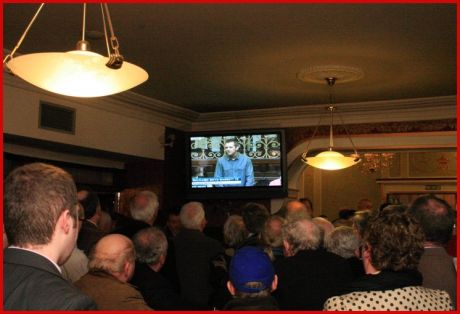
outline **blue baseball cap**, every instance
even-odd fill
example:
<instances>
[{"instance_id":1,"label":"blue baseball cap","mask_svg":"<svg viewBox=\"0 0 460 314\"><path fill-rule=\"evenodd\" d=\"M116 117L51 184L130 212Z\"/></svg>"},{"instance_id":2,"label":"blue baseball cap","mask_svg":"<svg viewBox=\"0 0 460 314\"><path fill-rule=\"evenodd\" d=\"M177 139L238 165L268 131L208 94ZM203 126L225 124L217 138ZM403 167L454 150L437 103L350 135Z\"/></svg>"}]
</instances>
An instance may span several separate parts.
<instances>
[{"instance_id":1,"label":"blue baseball cap","mask_svg":"<svg viewBox=\"0 0 460 314\"><path fill-rule=\"evenodd\" d=\"M249 246L246 246L236 251L231 261L229 271L229 276L230 280L237 291L252 293L261 291L270 288L275 274L273 265L268 255L261 248ZM253 288L245 286L250 282L261 282L261 287Z\"/></svg>"}]
</instances>

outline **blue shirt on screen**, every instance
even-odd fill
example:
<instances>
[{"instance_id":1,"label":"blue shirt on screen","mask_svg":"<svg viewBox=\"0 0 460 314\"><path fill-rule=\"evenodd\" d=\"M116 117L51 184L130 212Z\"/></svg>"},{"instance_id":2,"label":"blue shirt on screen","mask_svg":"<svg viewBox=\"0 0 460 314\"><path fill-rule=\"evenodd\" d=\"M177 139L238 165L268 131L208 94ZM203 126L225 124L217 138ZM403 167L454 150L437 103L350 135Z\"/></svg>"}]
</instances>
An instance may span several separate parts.
<instances>
[{"instance_id":1,"label":"blue shirt on screen","mask_svg":"<svg viewBox=\"0 0 460 314\"><path fill-rule=\"evenodd\" d=\"M228 177L241 178L241 186L254 186L254 177L253 166L250 158L242 154L238 154L236 158L232 159L226 156L219 158L216 165L214 177L219 178L224 177Z\"/></svg>"}]
</instances>

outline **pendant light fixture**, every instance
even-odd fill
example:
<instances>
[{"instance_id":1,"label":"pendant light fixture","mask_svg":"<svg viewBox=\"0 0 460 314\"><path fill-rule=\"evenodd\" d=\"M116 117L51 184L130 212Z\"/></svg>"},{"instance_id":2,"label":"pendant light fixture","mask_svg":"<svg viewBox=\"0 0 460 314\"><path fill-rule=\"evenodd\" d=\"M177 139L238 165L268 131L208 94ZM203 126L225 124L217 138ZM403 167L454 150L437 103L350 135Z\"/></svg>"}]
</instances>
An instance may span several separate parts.
<instances>
[{"instance_id":1,"label":"pendant light fixture","mask_svg":"<svg viewBox=\"0 0 460 314\"><path fill-rule=\"evenodd\" d=\"M313 167L324 170L338 170L350 167L360 162L361 160L353 142L342 120L341 122L352 145L354 152L353 156L346 156L334 150L333 133L334 112L337 108L332 105L332 91L330 94L330 101L331 105L326 108L330 113L329 140L329 147L327 151L324 151L318 154L314 157L308 157L308 148L318 129L321 119L315 129L307 145L307 151L302 154L301 160L307 164ZM329 77L325 79L330 88L334 86L336 79L335 77Z\"/></svg>"},{"instance_id":2,"label":"pendant light fixture","mask_svg":"<svg viewBox=\"0 0 460 314\"><path fill-rule=\"evenodd\" d=\"M14 49L4 58L3 63L9 71L33 85L54 93L77 97L96 97L105 96L122 92L132 88L148 80L148 73L140 67L125 61L119 50L119 44L114 32L107 3L100 4L105 38L107 49L107 57L90 51L89 43L85 40L86 24L86 4L83 4L83 16L82 39L78 41L76 50L65 52L47 52L27 54L15 57L14 54L21 44L44 5L42 2ZM110 30L110 38L107 31Z\"/></svg>"}]
</instances>

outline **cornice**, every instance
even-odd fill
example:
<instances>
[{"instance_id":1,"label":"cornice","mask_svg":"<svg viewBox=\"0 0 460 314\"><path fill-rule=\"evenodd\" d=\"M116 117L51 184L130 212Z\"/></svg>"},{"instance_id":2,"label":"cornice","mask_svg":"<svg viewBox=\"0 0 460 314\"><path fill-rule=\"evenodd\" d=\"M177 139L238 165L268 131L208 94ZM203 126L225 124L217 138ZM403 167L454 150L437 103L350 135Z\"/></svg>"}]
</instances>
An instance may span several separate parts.
<instances>
[{"instance_id":1,"label":"cornice","mask_svg":"<svg viewBox=\"0 0 460 314\"><path fill-rule=\"evenodd\" d=\"M328 121L324 104L320 105L314 105L224 112L200 113L161 101L140 95L130 91L102 98L76 98L63 96L47 92L37 88L16 77L4 73L4 84L39 94L44 100L54 99L70 103L76 103L150 122L185 131L194 131L263 128L288 128L293 127L316 126L321 116L322 125L326 125ZM337 110L345 124L376 123L390 122L456 119L456 95L435 97L395 100L336 104Z\"/></svg>"}]
</instances>

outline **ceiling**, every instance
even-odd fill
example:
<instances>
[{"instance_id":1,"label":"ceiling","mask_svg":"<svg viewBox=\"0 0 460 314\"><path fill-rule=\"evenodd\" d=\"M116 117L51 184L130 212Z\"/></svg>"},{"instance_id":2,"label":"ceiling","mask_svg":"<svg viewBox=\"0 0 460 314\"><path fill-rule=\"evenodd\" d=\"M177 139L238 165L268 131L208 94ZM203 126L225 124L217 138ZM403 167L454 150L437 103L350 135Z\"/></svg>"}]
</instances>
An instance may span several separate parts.
<instances>
[{"instance_id":1,"label":"ceiling","mask_svg":"<svg viewBox=\"0 0 460 314\"><path fill-rule=\"evenodd\" d=\"M335 103L347 103L456 95L456 4L184 4L155 4L143 3L139 4L109 4L114 29L120 43L120 49L126 60L147 69L149 81L131 90L142 95L202 113L211 112L313 105L327 103L329 90L326 84L304 83L297 78L298 72L307 67L330 65L359 67L365 75L362 79L345 84L335 84ZM18 52L22 54L43 51L71 51L81 36L82 6L73 4L46 4ZM35 11L37 4L3 4L4 48L12 50ZM88 6L87 27L88 36L102 30L99 7L93 4ZM94 51L105 54L104 39L89 39Z\"/></svg>"}]
</instances>

